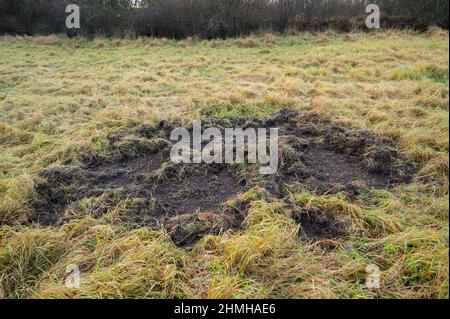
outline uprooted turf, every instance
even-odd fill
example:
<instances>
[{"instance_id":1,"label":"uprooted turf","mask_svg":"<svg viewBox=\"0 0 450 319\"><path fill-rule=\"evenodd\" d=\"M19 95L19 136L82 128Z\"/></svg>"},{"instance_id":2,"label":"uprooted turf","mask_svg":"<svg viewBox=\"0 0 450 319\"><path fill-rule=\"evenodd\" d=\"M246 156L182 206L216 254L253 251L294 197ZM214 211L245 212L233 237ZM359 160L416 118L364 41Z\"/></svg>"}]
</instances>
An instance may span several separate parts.
<instances>
[{"instance_id":1,"label":"uprooted turf","mask_svg":"<svg viewBox=\"0 0 450 319\"><path fill-rule=\"evenodd\" d=\"M264 176L259 174L258 164L174 164L170 158L170 149L174 142L167 139L176 125L164 121L155 127L142 127L133 133L110 137L111 144L105 152L85 154L81 164L68 163L63 166L51 167L39 173L35 185L38 196L33 205L35 211L29 221L47 225L60 225L89 214L95 219L108 214L110 206L125 201L129 204L119 215L115 215L116 222L142 227L165 227L177 245L190 245L208 233L219 234L231 229L240 229L247 211L232 211L225 205L254 187L265 189L268 194L289 206L289 194L295 188L321 194L345 192L354 197L373 189L389 189L402 183L409 183L417 169L400 155L394 142L367 131L352 131L326 120L311 112L299 113L287 110L282 111L264 120L255 119L203 120L203 130L210 127L221 128L279 128L279 158L281 162L277 174ZM312 213L303 213L298 216L301 228L300 232L315 240L328 236L330 240L343 234L343 230L334 232L335 224L326 222L333 218L326 214ZM197 222L198 214L211 217L210 230L206 225Z\"/></svg>"},{"instance_id":2,"label":"uprooted turf","mask_svg":"<svg viewBox=\"0 0 450 319\"><path fill-rule=\"evenodd\" d=\"M269 35L239 39L206 41L150 39L125 40L3 37L0 43L0 297L119 297L180 298L184 297L315 298L448 298L448 33L434 29L425 34L392 31L369 34ZM258 124L285 107L304 115L280 126L280 175L262 180L251 166L176 168L166 162L167 136L152 133L162 120L187 126L198 117L231 123L238 117ZM382 272L381 290L370 291L364 288L368 264L377 264ZM78 264L83 279L79 290L64 286L67 265ZM222 191L211 193L205 189L216 188Z\"/></svg>"}]
</instances>

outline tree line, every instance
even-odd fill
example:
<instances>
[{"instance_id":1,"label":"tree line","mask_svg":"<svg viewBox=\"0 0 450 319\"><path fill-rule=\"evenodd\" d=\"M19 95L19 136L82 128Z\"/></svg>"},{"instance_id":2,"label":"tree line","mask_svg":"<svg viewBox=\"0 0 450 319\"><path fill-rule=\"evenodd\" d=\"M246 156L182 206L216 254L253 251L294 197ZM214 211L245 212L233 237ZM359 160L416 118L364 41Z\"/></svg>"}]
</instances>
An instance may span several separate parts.
<instances>
[{"instance_id":1,"label":"tree line","mask_svg":"<svg viewBox=\"0 0 450 319\"><path fill-rule=\"evenodd\" d=\"M449 0L232 0L0 0L0 34L37 35L60 33L89 36L101 35L108 36L121 36L128 35L179 38L194 36L205 38L223 38L237 36L262 31L287 32L292 30L299 31L318 31L332 28L339 31L347 31L365 29L366 6L371 3L379 5L382 14L381 27L425 29L432 24L448 29ZM68 4L77 4L80 8L81 29L66 30L65 22L67 15L65 9Z\"/></svg>"}]
</instances>

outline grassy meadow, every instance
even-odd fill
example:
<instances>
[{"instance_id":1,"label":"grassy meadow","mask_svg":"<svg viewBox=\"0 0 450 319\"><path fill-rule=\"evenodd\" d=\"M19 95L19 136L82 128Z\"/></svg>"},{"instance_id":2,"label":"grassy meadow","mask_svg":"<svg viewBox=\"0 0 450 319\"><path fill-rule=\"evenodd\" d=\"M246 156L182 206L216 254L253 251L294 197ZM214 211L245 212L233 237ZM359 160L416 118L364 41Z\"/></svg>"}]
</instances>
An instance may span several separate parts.
<instances>
[{"instance_id":1,"label":"grassy meadow","mask_svg":"<svg viewBox=\"0 0 450 319\"><path fill-rule=\"evenodd\" d=\"M0 298L449 298L449 221L448 208L449 130L449 34L436 28L426 33L408 31L338 34L332 32L281 36L269 34L224 40L111 39L98 38L94 40L58 36L40 37L0 37ZM61 226L47 227L27 223L35 193L33 179L42 169L80 158L85 151L106 149L108 135L132 130L143 124L153 124L162 119L180 120L188 125L193 119L217 117L264 117L284 108L313 111L350 128L371 130L397 142L403 154L421 168L413 182L390 190L376 190L352 200L344 194L321 196L306 192L291 194L291 202L298 206L344 216L351 222L350 236L337 241L335 250L325 250L317 243L301 241L297 237L298 226L290 216L290 209L282 202L268 202L254 190L244 194L252 203L242 231L207 236L189 250L175 246L166 232L145 228L135 229L86 216ZM365 289L367 264L378 264L382 272L381 289L372 291ZM82 273L80 290L65 287L66 266L78 264ZM122 210L120 203L109 210Z\"/></svg>"}]
</instances>

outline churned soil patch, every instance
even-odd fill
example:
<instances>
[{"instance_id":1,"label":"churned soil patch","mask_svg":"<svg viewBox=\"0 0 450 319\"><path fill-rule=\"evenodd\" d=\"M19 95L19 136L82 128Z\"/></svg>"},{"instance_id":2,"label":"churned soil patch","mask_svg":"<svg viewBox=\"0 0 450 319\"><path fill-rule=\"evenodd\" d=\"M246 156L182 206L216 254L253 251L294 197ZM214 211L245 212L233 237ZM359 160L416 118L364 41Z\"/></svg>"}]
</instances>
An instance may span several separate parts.
<instances>
[{"instance_id":1,"label":"churned soil patch","mask_svg":"<svg viewBox=\"0 0 450 319\"><path fill-rule=\"evenodd\" d=\"M216 127L222 131L226 128L279 128L279 169L276 175L259 176L258 164L175 164L170 161L170 149L174 142L169 140L170 133L177 124L164 121L155 126L143 126L135 131L110 136L108 150L100 153L92 152L83 155L82 162L47 168L37 176L35 188L38 195L31 221L48 226L63 224L86 213L96 218L109 217L116 222L157 228L165 227L178 245L189 246L207 233L217 234L224 230L240 228L246 211L245 204L239 215L225 208L225 204L253 187L262 187L280 200L285 200L287 186L295 185L317 194L347 192L351 197L374 188L389 188L399 184L409 182L417 170L401 156L394 142L368 131L349 130L310 112L297 112L284 110L267 119L213 119L202 121L203 128ZM345 234L345 224L325 215L302 214L296 219L302 226L302 235L315 240L338 238ZM192 127L187 127L188 131L192 132Z\"/></svg>"}]
</instances>

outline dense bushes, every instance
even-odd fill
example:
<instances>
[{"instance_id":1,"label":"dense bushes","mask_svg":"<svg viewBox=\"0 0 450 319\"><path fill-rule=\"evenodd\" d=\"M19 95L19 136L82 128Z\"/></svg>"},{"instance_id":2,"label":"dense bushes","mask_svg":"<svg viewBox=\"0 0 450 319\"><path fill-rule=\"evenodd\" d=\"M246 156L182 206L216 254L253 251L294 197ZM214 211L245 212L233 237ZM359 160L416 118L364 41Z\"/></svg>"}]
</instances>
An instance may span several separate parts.
<instances>
[{"instance_id":1,"label":"dense bushes","mask_svg":"<svg viewBox=\"0 0 450 319\"><path fill-rule=\"evenodd\" d=\"M430 25L436 25L448 29L448 0L282 0L275 1L271 0L0 0L0 34L44 34L65 32L66 5L73 3L80 5L81 11L81 30L69 31L73 34L120 36L126 34L161 36L176 38L191 36L199 36L204 38L227 37L265 30L281 32L289 30L320 30L331 28L343 31L364 28L366 3L378 3L383 14L382 25L386 27L409 27L423 29Z\"/></svg>"}]
</instances>

